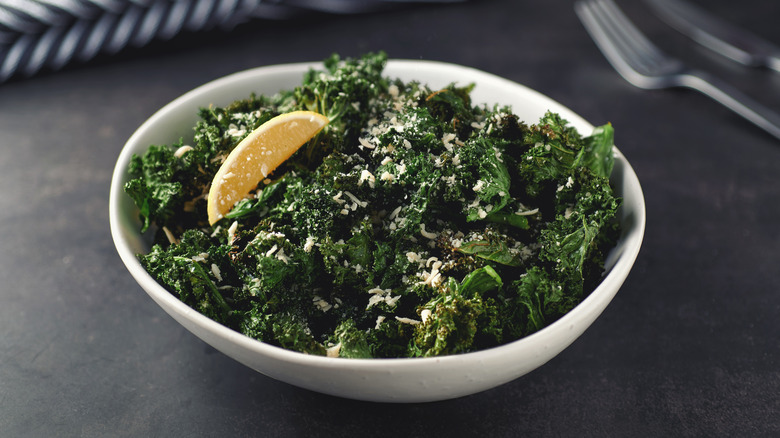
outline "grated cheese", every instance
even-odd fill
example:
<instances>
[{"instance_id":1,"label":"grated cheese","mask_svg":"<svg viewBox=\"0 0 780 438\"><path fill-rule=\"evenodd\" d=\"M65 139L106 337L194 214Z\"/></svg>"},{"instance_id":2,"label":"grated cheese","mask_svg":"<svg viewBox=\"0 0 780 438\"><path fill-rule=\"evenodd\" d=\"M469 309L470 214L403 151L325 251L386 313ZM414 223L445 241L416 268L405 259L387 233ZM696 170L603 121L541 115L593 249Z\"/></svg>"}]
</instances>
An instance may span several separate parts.
<instances>
[{"instance_id":1,"label":"grated cheese","mask_svg":"<svg viewBox=\"0 0 780 438\"><path fill-rule=\"evenodd\" d=\"M359 200L357 197L350 192L345 190L344 194L345 194L355 203L352 205L358 205L361 207L365 208L368 204L367 202ZM357 207L356 206L351 209L355 211Z\"/></svg>"},{"instance_id":2,"label":"grated cheese","mask_svg":"<svg viewBox=\"0 0 780 438\"><path fill-rule=\"evenodd\" d=\"M227 231L228 235L228 245L232 245L235 239L235 234L238 228L238 222L234 221L228 229Z\"/></svg>"},{"instance_id":3,"label":"grated cheese","mask_svg":"<svg viewBox=\"0 0 780 438\"><path fill-rule=\"evenodd\" d=\"M374 188L375 186L375 177L372 173L365 169L361 171L361 174L358 182L358 186L362 185L362 183L368 181L368 184L370 188Z\"/></svg>"},{"instance_id":4,"label":"grated cheese","mask_svg":"<svg viewBox=\"0 0 780 438\"><path fill-rule=\"evenodd\" d=\"M402 208L403 207L399 206L391 212L391 213L388 217L389 220L395 220Z\"/></svg>"},{"instance_id":5,"label":"grated cheese","mask_svg":"<svg viewBox=\"0 0 780 438\"><path fill-rule=\"evenodd\" d=\"M174 235L167 227L163 226L162 229L169 243L173 244L177 244L179 242L178 241Z\"/></svg>"},{"instance_id":6,"label":"grated cheese","mask_svg":"<svg viewBox=\"0 0 780 438\"><path fill-rule=\"evenodd\" d=\"M216 264L211 264L211 271L214 276L217 280L221 282L222 280L221 272L219 268Z\"/></svg>"},{"instance_id":7,"label":"grated cheese","mask_svg":"<svg viewBox=\"0 0 780 438\"><path fill-rule=\"evenodd\" d=\"M192 146L186 145L184 145L180 147L173 153L176 158L180 158L186 153L194 149Z\"/></svg>"},{"instance_id":8,"label":"grated cheese","mask_svg":"<svg viewBox=\"0 0 780 438\"><path fill-rule=\"evenodd\" d=\"M307 237L305 242L303 248L305 252L309 253L313 247L315 242L314 237L310 235L310 236Z\"/></svg>"},{"instance_id":9,"label":"grated cheese","mask_svg":"<svg viewBox=\"0 0 780 438\"><path fill-rule=\"evenodd\" d=\"M426 231L425 226L425 224L420 224L420 232L422 236L432 240L437 238L437 233L431 232Z\"/></svg>"},{"instance_id":10,"label":"grated cheese","mask_svg":"<svg viewBox=\"0 0 780 438\"><path fill-rule=\"evenodd\" d=\"M326 349L326 356L331 358L335 358L339 357L340 350L342 345L343 344L339 343L335 345Z\"/></svg>"},{"instance_id":11,"label":"grated cheese","mask_svg":"<svg viewBox=\"0 0 780 438\"><path fill-rule=\"evenodd\" d=\"M396 316L395 319L400 322L403 323L413 325L418 325L422 322L421 321L405 317L402 317Z\"/></svg>"},{"instance_id":12,"label":"grated cheese","mask_svg":"<svg viewBox=\"0 0 780 438\"><path fill-rule=\"evenodd\" d=\"M358 139L361 148L374 149L375 149L376 146L371 143L365 138L362 137Z\"/></svg>"}]
</instances>

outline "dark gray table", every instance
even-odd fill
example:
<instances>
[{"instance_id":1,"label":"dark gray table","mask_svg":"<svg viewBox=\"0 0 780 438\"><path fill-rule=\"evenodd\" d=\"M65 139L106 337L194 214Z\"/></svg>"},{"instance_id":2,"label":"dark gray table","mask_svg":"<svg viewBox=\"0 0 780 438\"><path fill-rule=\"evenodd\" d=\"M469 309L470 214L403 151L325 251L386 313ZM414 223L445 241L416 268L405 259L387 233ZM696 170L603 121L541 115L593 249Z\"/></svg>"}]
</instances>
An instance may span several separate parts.
<instances>
[{"instance_id":1,"label":"dark gray table","mask_svg":"<svg viewBox=\"0 0 780 438\"><path fill-rule=\"evenodd\" d=\"M318 17L300 22L254 22L230 31L185 36L66 69L0 85L0 351L0 436L266 436L644 436L779 436L780 426L780 143L701 95L686 91L640 91L620 79L598 52L575 17L571 1L484 0L455 5L406 8L378 15ZM648 221L645 243L632 274L601 318L574 344L542 368L494 390L451 401L414 405L383 405L344 400L299 389L262 376L210 348L174 322L135 284L115 253L109 233L107 207L109 180L119 150L135 128L163 104L204 82L245 68L289 62L321 60L333 52L351 56L383 48L391 57L439 60L468 65L523 83L569 106L595 124L611 121L616 128L616 142L635 168L646 192ZM622 1L625 11L664 48L718 74L768 106L780 110L780 74L739 67L697 47L655 18L643 3ZM712 10L780 44L779 7L775 1L747 0L740 2L705 1Z\"/></svg>"}]
</instances>

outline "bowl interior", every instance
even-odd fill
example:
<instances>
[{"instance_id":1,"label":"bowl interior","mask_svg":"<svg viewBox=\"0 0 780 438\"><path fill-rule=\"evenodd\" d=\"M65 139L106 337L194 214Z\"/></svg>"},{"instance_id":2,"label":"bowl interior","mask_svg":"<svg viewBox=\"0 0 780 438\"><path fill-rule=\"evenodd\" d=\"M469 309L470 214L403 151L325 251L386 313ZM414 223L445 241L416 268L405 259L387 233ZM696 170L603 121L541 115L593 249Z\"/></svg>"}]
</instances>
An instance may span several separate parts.
<instances>
[{"instance_id":1,"label":"bowl interior","mask_svg":"<svg viewBox=\"0 0 780 438\"><path fill-rule=\"evenodd\" d=\"M191 139L199 108L211 105L222 106L253 93L271 94L296 86L313 63L300 63L258 68L237 73L206 84L178 98L155 113L132 135L120 153L112 178L109 215L112 235L118 252L131 274L154 301L191 332L227 355L268 376L309 389L339 396L375 401L408 402L440 400L475 393L515 379L545 363L573 342L604 310L626 278L639 252L645 228L645 202L637 176L623 155L615 148L616 162L611 181L624 202L620 212L623 234L607 261L608 276L580 305L551 325L525 338L491 349L472 353L434 358L396 359L342 359L311 356L278 348L249 338L209 319L185 305L149 276L135 256L149 250L149 238L141 234L137 210L132 201L123 191L123 185L128 180L127 167L133 154L142 154L151 144L172 144L180 138ZM535 122L548 110L558 112L583 134L589 134L593 126L571 110L531 89L494 75L463 66L425 61L392 60L387 65L385 76L423 82L435 87L442 87L454 82L461 84L476 83L472 96L474 103L510 105L523 121Z\"/></svg>"}]
</instances>

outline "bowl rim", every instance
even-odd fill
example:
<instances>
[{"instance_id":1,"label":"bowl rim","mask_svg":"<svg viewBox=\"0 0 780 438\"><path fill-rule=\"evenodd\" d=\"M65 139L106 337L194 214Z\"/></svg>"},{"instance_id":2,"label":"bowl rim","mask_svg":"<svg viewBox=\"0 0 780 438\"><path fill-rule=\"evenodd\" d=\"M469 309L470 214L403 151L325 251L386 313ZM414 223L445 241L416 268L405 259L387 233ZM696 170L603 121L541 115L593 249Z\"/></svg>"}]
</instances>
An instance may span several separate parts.
<instances>
[{"instance_id":1,"label":"bowl rim","mask_svg":"<svg viewBox=\"0 0 780 438\"><path fill-rule=\"evenodd\" d=\"M159 120L177 111L178 107L196 99L208 90L217 89L244 78L256 75L260 72L273 73L301 73L312 67L320 67L322 62L300 62L257 67L237 72L208 82L189 91L168 103L154 113L138 127L123 146L112 174L109 198L109 216L110 230L117 252L130 273L151 298L161 305L167 313L176 318L169 309L184 317L193 319L195 323L219 337L228 339L243 348L278 361L329 368L340 368L381 371L389 366L401 370L436 365L454 364L472 360L483 360L493 356L502 356L533 348L540 341L554 338L557 332L573 329L579 315L601 307L594 319L603 311L605 299L608 303L614 296L631 269L640 251L646 224L646 209L644 196L634 170L617 147L612 147L616 157L616 168L622 165L622 172L627 176L636 196L632 201L633 225L621 238L623 249L599 285L574 308L558 319L540 330L519 339L490 348L459 354L429 357L403 358L337 358L307 354L272 345L249 337L217 322L191 308L154 280L141 265L124 234L122 200L125 195L123 188L130 159L135 152L131 146ZM523 88L548 100L553 99L514 81L470 67L438 61L420 60L389 59L386 71L396 69L426 69L449 68L460 70L472 76L488 78ZM579 125L578 129L593 126L571 110L555 102L559 108L567 109L566 119ZM389 72L382 76L393 76Z\"/></svg>"}]
</instances>

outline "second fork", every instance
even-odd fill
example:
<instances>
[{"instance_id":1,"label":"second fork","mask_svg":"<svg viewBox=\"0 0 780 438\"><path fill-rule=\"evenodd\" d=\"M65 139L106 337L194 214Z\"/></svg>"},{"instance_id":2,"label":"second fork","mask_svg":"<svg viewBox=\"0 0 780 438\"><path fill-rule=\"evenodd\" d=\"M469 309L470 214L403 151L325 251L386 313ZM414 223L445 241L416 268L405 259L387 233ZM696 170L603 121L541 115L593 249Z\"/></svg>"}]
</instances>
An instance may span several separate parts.
<instances>
[{"instance_id":1,"label":"second fork","mask_svg":"<svg viewBox=\"0 0 780 438\"><path fill-rule=\"evenodd\" d=\"M742 93L728 84L704 72L688 68L684 63L665 54L647 39L630 21L611 0L581 0L575 4L575 10L586 29L607 59L626 80L638 87L648 89L683 87L694 89L709 96L780 140L780 116Z\"/></svg>"}]
</instances>

